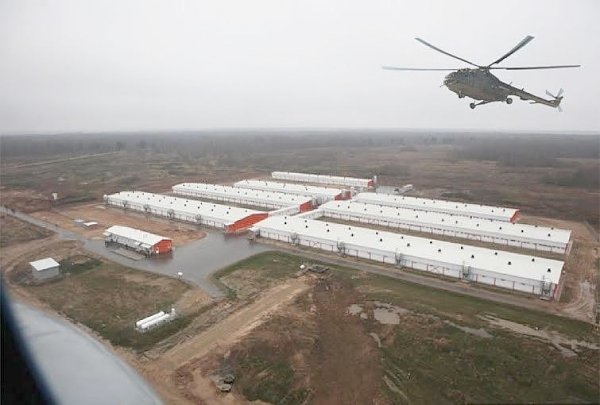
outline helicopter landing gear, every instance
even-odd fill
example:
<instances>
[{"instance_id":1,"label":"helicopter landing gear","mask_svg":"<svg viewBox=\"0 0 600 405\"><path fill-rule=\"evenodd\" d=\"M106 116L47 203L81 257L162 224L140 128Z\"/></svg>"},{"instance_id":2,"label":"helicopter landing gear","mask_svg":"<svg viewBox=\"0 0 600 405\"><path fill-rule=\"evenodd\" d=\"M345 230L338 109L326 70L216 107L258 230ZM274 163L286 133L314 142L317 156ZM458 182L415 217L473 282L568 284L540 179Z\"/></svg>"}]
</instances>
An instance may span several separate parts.
<instances>
[{"instance_id":1,"label":"helicopter landing gear","mask_svg":"<svg viewBox=\"0 0 600 405\"><path fill-rule=\"evenodd\" d=\"M506 101L507 104L512 104L513 100L511 98L507 98Z\"/></svg>"},{"instance_id":2,"label":"helicopter landing gear","mask_svg":"<svg viewBox=\"0 0 600 405\"><path fill-rule=\"evenodd\" d=\"M475 109L476 106L477 108L477 106L489 103L488 101L482 101L478 103L470 103L470 105L469 105L471 109Z\"/></svg>"}]
</instances>

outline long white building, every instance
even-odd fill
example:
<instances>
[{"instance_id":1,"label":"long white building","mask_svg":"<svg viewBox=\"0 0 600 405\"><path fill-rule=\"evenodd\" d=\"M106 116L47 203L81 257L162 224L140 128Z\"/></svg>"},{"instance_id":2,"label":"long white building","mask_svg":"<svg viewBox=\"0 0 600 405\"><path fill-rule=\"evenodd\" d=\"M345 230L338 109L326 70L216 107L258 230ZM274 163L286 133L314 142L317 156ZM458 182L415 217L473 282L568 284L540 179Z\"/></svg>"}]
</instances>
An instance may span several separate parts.
<instances>
[{"instance_id":1,"label":"long white building","mask_svg":"<svg viewBox=\"0 0 600 405\"><path fill-rule=\"evenodd\" d=\"M173 193L182 196L186 196L194 198L207 199L229 202L237 204L249 205L271 209L278 209L288 207L297 207L297 211L302 212L313 209L313 197L306 195L294 194L261 190L257 190L212 184L202 183L182 183L172 187Z\"/></svg>"},{"instance_id":2,"label":"long white building","mask_svg":"<svg viewBox=\"0 0 600 405\"><path fill-rule=\"evenodd\" d=\"M353 201L332 201L321 206L318 211L327 217L381 226L411 230L487 242L564 254L568 254L571 246L571 231L562 229L504 222L500 221L446 214L444 213L362 203Z\"/></svg>"},{"instance_id":3,"label":"long white building","mask_svg":"<svg viewBox=\"0 0 600 405\"><path fill-rule=\"evenodd\" d=\"M303 218L277 216L266 219L256 224L252 229L257 236L366 259L425 271L437 274L547 297L555 297L563 266L562 261L448 242L433 240L394 233Z\"/></svg>"},{"instance_id":4,"label":"long white building","mask_svg":"<svg viewBox=\"0 0 600 405\"><path fill-rule=\"evenodd\" d=\"M233 184L237 188L241 188L266 191L309 196L316 200L318 204L332 200L341 200L351 198L350 192L342 189L298 184L276 182L260 180L243 180Z\"/></svg>"},{"instance_id":5,"label":"long white building","mask_svg":"<svg viewBox=\"0 0 600 405\"><path fill-rule=\"evenodd\" d=\"M289 181L336 185L347 187L356 187L365 189L374 187L374 180L371 179L335 176L293 172L273 171L271 175L273 179Z\"/></svg>"},{"instance_id":6,"label":"long white building","mask_svg":"<svg viewBox=\"0 0 600 405\"><path fill-rule=\"evenodd\" d=\"M143 212L176 220L209 226L222 229L228 232L234 232L242 230L267 217L269 213L248 209L235 207L183 198L137 191L123 191L118 193L104 196L104 200L107 205Z\"/></svg>"},{"instance_id":7,"label":"long white building","mask_svg":"<svg viewBox=\"0 0 600 405\"><path fill-rule=\"evenodd\" d=\"M515 222L518 218L519 210L514 208L491 206L443 200L420 198L416 197L371 193L360 193L355 196L354 201L365 203L402 208L406 208L423 211L437 212L463 216L471 218L480 218L508 222Z\"/></svg>"}]
</instances>

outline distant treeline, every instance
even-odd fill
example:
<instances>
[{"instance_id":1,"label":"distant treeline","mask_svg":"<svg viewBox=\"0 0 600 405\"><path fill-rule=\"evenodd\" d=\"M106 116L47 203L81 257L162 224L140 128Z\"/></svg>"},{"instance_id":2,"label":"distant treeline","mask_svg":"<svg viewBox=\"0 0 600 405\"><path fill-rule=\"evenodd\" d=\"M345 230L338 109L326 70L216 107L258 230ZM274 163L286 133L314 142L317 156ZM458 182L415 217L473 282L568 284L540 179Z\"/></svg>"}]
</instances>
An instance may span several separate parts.
<instances>
[{"instance_id":1,"label":"distant treeline","mask_svg":"<svg viewBox=\"0 0 600 405\"><path fill-rule=\"evenodd\" d=\"M73 156L125 150L157 153L176 154L185 159L212 156L231 156L302 149L333 147L376 147L433 145L454 145L457 158L471 160L491 160L509 166L558 166L557 158L598 158L600 145L599 136L567 135L523 135L488 133L481 134L449 132L353 130L323 131L308 130L280 131L238 130L234 131L217 131L108 133L53 135L16 135L0 137L0 159L47 159L57 156Z\"/></svg>"},{"instance_id":2,"label":"distant treeline","mask_svg":"<svg viewBox=\"0 0 600 405\"><path fill-rule=\"evenodd\" d=\"M451 143L455 141L453 134L438 134L380 131L297 131L205 131L164 133L109 133L50 135L16 135L0 137L0 157L4 158L21 157L79 155L125 150L131 151L138 150L159 153L175 153L195 157L241 151L245 153L260 152L274 152L296 148L312 148L338 146L354 147L367 146L387 146L391 145Z\"/></svg>"},{"instance_id":3,"label":"distant treeline","mask_svg":"<svg viewBox=\"0 0 600 405\"><path fill-rule=\"evenodd\" d=\"M596 136L574 136L522 137L508 136L510 137L476 138L456 151L457 158L465 160L478 160L495 161L502 166L521 167L554 167L562 165L558 158L580 158L598 159L600 155L600 138Z\"/></svg>"}]
</instances>

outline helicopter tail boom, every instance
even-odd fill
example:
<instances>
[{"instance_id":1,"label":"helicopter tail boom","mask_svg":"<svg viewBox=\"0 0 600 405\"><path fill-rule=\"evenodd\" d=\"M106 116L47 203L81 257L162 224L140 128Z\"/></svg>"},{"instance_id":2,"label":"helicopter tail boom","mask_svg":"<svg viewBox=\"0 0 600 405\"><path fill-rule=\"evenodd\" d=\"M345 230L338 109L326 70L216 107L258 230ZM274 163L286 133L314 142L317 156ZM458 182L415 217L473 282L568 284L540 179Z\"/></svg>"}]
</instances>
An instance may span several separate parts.
<instances>
[{"instance_id":1,"label":"helicopter tail boom","mask_svg":"<svg viewBox=\"0 0 600 405\"><path fill-rule=\"evenodd\" d=\"M543 98L527 92L522 89L518 89L513 87L511 93L516 96L525 101L531 101L531 104L542 104L551 107L556 108L560 111L562 111L560 105L563 98L562 93L563 95L564 90L560 89L558 93L555 95L546 90L546 94L553 98L548 100Z\"/></svg>"}]
</instances>

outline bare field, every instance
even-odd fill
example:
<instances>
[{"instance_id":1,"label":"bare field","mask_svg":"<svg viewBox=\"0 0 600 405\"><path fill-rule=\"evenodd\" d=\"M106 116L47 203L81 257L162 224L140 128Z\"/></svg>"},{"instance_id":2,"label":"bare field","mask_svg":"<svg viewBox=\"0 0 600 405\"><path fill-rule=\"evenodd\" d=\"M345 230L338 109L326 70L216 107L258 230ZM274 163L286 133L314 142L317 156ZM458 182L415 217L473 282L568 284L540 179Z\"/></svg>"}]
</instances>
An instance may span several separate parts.
<instances>
[{"instance_id":1,"label":"bare field","mask_svg":"<svg viewBox=\"0 0 600 405\"><path fill-rule=\"evenodd\" d=\"M207 234L191 225L187 225L174 221L170 221L129 211L106 207L102 204L87 204L48 211L38 211L31 215L35 217L54 224L88 238L102 238L103 231L111 226L116 225L128 226L171 238L177 247L190 241L201 239ZM96 229L86 229L74 223L74 219L83 219L87 221L95 221L100 224Z\"/></svg>"},{"instance_id":2,"label":"bare field","mask_svg":"<svg viewBox=\"0 0 600 405\"><path fill-rule=\"evenodd\" d=\"M282 308L231 348L226 346L182 370L183 388L192 389L194 381L209 381L213 373L232 370L237 376L234 394L217 394L213 385L199 385L224 403L230 403L236 396L250 400L292 403L346 403L537 402L555 401L564 402L593 401L599 389L596 376L599 349L593 327L588 324L504 305L490 304L483 300L438 291L341 267L331 266L332 274L328 277L314 280L310 289L291 304ZM252 259L255 265L240 263L239 270L231 270L226 277L244 281L245 276L235 272L255 274L257 270L283 272L282 263L289 263L288 273L291 278L302 259L292 256L286 261L281 260L282 255L262 254Z\"/></svg>"},{"instance_id":3,"label":"bare field","mask_svg":"<svg viewBox=\"0 0 600 405\"><path fill-rule=\"evenodd\" d=\"M16 244L27 242L33 240L42 239L52 235L52 232L45 229L34 226L7 215L2 215L0 218L0 248L4 248Z\"/></svg>"}]
</instances>

